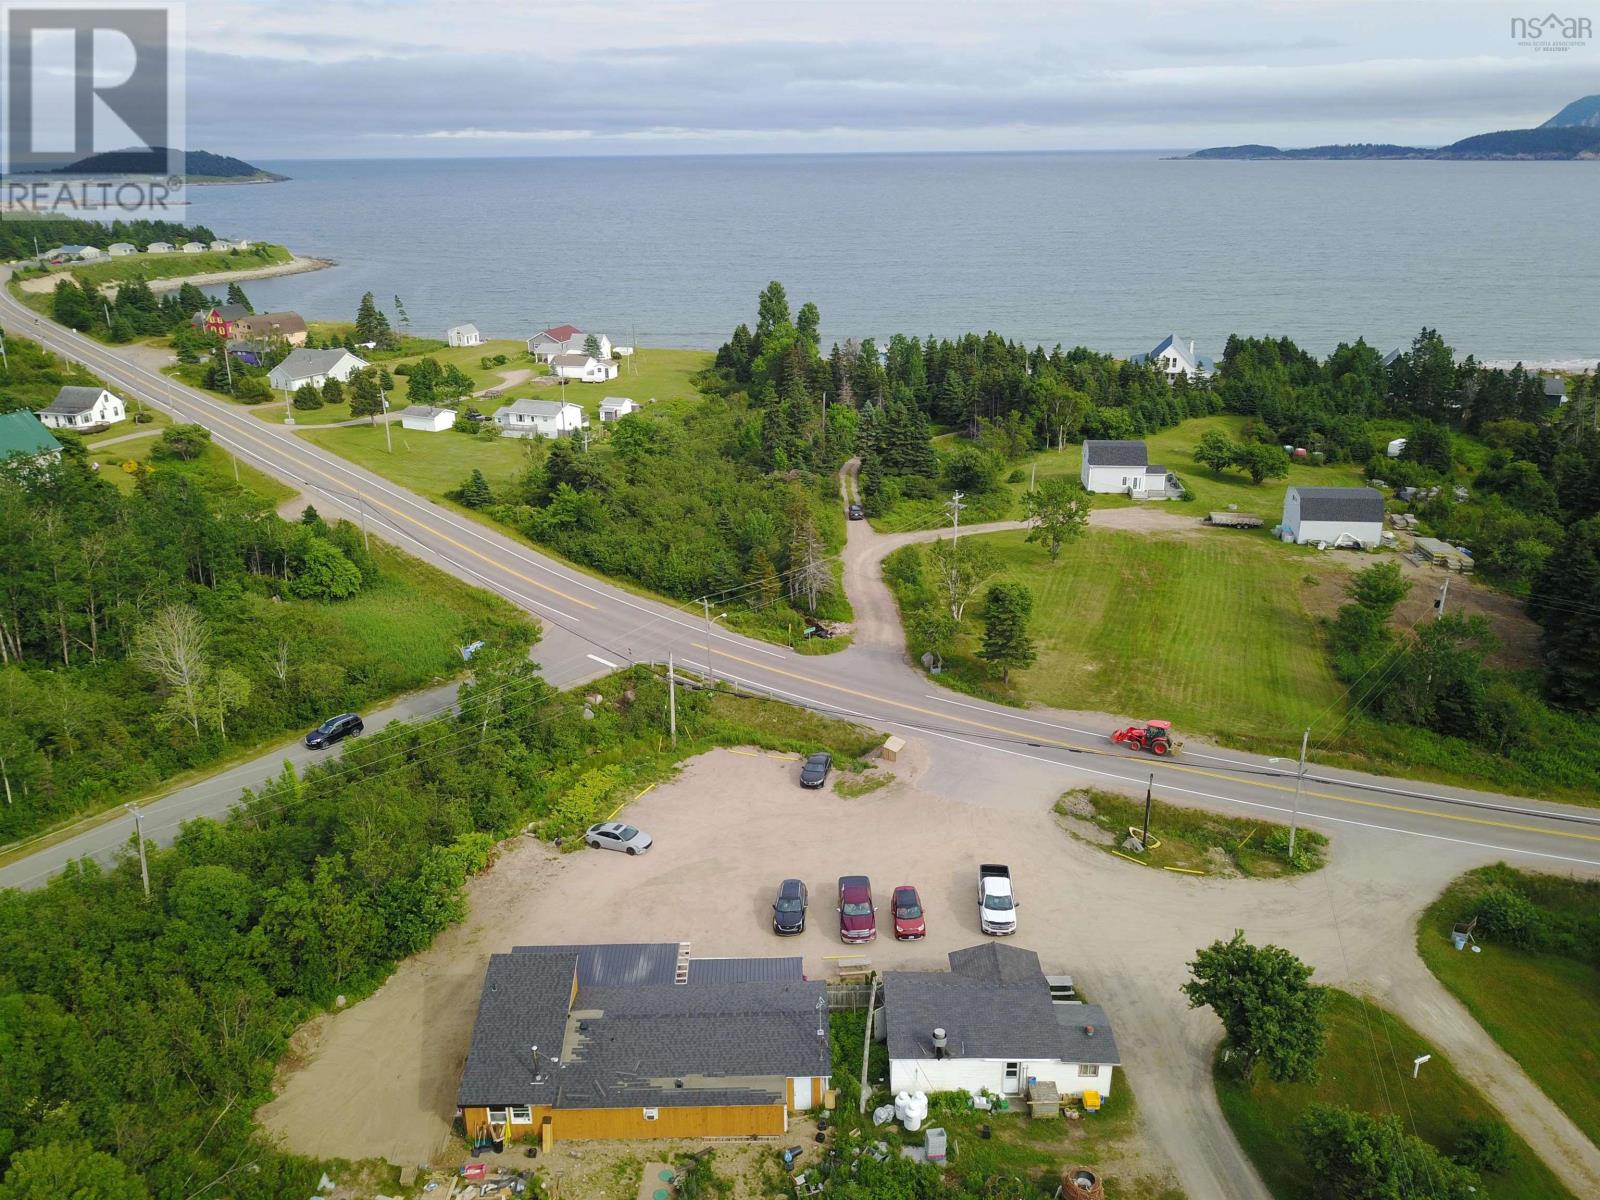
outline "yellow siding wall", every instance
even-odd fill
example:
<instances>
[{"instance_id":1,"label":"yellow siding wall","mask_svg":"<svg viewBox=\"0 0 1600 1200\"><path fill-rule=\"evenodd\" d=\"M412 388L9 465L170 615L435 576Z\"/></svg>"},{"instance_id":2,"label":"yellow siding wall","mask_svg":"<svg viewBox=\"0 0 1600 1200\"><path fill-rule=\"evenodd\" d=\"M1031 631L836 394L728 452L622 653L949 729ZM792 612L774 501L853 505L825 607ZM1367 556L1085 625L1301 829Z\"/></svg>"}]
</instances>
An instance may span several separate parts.
<instances>
[{"instance_id":1,"label":"yellow siding wall","mask_svg":"<svg viewBox=\"0 0 1600 1200\"><path fill-rule=\"evenodd\" d=\"M783 1104L756 1106L659 1107L657 1120L646 1120L640 1107L609 1109L553 1109L535 1106L531 1111L532 1124L511 1124L506 1136L513 1139L537 1132L544 1119L550 1119L554 1140L610 1140L779 1135L787 1130L787 1115ZM464 1121L469 1139L487 1124L487 1108L464 1108Z\"/></svg>"}]
</instances>

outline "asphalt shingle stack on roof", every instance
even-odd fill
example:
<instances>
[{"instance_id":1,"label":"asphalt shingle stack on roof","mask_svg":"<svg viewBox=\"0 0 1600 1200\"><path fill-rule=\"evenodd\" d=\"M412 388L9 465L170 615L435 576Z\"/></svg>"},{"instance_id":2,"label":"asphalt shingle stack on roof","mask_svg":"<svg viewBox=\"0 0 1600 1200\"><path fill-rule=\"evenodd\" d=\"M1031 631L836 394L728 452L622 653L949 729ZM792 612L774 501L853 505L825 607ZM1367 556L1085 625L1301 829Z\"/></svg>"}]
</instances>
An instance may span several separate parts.
<instances>
[{"instance_id":1,"label":"asphalt shingle stack on roof","mask_svg":"<svg viewBox=\"0 0 1600 1200\"><path fill-rule=\"evenodd\" d=\"M1083 444L1083 454L1085 463L1091 466L1111 466L1146 467L1148 459L1148 451L1144 442L1123 440L1086 440Z\"/></svg>"},{"instance_id":2,"label":"asphalt shingle stack on roof","mask_svg":"<svg viewBox=\"0 0 1600 1200\"><path fill-rule=\"evenodd\" d=\"M672 944L628 946L524 947L491 958L458 1101L463 1106L521 1104L576 1108L786 1104L787 1078L830 1075L824 984L800 979L797 960L757 960L749 970L732 970L723 959L682 984L673 983L679 948Z\"/></svg>"},{"instance_id":3,"label":"asphalt shingle stack on roof","mask_svg":"<svg viewBox=\"0 0 1600 1200\"><path fill-rule=\"evenodd\" d=\"M1302 521L1338 521L1383 522L1385 512L1383 495L1373 488L1297 487L1300 500L1300 516Z\"/></svg>"}]
</instances>

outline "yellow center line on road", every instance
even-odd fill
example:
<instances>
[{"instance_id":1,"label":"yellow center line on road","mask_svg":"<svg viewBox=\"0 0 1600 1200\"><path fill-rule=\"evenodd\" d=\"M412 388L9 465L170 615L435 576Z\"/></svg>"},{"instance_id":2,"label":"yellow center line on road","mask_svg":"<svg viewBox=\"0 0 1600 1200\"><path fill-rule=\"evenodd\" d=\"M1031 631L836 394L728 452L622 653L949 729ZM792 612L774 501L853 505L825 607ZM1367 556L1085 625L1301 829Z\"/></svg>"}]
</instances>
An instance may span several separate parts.
<instances>
[{"instance_id":1,"label":"yellow center line on road","mask_svg":"<svg viewBox=\"0 0 1600 1200\"><path fill-rule=\"evenodd\" d=\"M723 658L816 687L825 688L863 700L891 706L943 721L953 721L979 729L1022 739L1031 743L1087 753L1106 754L1105 749L1043 737L1035 733L1016 730L877 695L742 658L724 649L717 651ZM1404 805L1307 789L1302 789L1300 795L1370 808L1468 824L1589 842L1600 842L1600 835L1557 830L1457 813L1427 810ZM1155 760L1150 766L1215 780L1238 782L1234 775L1175 763L1168 760ZM1263 780L1250 780L1248 786L1291 794L1295 792L1295 787ZM707 649L702 643L691 643L695 648Z\"/></svg>"}]
</instances>

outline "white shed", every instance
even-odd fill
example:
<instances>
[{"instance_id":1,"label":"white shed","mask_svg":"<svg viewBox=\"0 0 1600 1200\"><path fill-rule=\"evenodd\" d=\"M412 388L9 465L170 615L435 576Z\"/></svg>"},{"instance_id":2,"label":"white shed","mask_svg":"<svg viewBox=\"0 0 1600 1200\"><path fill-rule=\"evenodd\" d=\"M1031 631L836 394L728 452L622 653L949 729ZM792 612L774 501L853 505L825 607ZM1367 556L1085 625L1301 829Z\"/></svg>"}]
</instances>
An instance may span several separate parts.
<instances>
[{"instance_id":1,"label":"white shed","mask_svg":"<svg viewBox=\"0 0 1600 1200\"><path fill-rule=\"evenodd\" d=\"M183 244L180 248L181 252L186 254L203 253L206 248L204 244L196 241L191 241Z\"/></svg>"},{"instance_id":2,"label":"white shed","mask_svg":"<svg viewBox=\"0 0 1600 1200\"><path fill-rule=\"evenodd\" d=\"M444 431L453 427L457 414L453 409L424 405L413 405L401 411L399 418L403 429L432 432Z\"/></svg>"},{"instance_id":3,"label":"white shed","mask_svg":"<svg viewBox=\"0 0 1600 1200\"><path fill-rule=\"evenodd\" d=\"M1352 488L1291 486L1286 491L1281 528L1282 540L1299 544L1322 543L1373 549L1381 543L1385 511L1383 494L1372 488Z\"/></svg>"},{"instance_id":4,"label":"white shed","mask_svg":"<svg viewBox=\"0 0 1600 1200\"><path fill-rule=\"evenodd\" d=\"M1101 1006L1056 997L1035 953L997 941L949 953L950 972L885 972L883 990L891 1091L987 1091L1009 1097L1023 1096L1031 1082L1053 1083L1062 1097L1080 1097L1089 1091L1108 1098L1120 1056L1110 1022Z\"/></svg>"},{"instance_id":5,"label":"white shed","mask_svg":"<svg viewBox=\"0 0 1600 1200\"><path fill-rule=\"evenodd\" d=\"M117 242L109 245L106 252L113 257L134 255L137 251L133 244L124 242Z\"/></svg>"},{"instance_id":6,"label":"white shed","mask_svg":"<svg viewBox=\"0 0 1600 1200\"><path fill-rule=\"evenodd\" d=\"M618 364L614 359L604 358L598 359L583 353L557 354L550 359L552 373L558 377L581 382L602 382L616 379L618 372Z\"/></svg>"},{"instance_id":7,"label":"white shed","mask_svg":"<svg viewBox=\"0 0 1600 1200\"><path fill-rule=\"evenodd\" d=\"M631 398L615 397L604 397L601 402L599 409L599 418L602 423L612 423L633 412L639 411L641 406Z\"/></svg>"},{"instance_id":8,"label":"white shed","mask_svg":"<svg viewBox=\"0 0 1600 1200\"><path fill-rule=\"evenodd\" d=\"M482 335L475 325L467 323L449 328L446 332L446 339L449 347L473 347L482 345L483 341Z\"/></svg>"},{"instance_id":9,"label":"white shed","mask_svg":"<svg viewBox=\"0 0 1600 1200\"><path fill-rule=\"evenodd\" d=\"M575 403L557 401L521 399L497 410L493 418L504 436L554 438L580 430L587 424L581 407Z\"/></svg>"},{"instance_id":10,"label":"white shed","mask_svg":"<svg viewBox=\"0 0 1600 1200\"><path fill-rule=\"evenodd\" d=\"M175 248L172 243L159 241L148 244L147 248L147 253L155 254L168 253L172 253Z\"/></svg>"}]
</instances>

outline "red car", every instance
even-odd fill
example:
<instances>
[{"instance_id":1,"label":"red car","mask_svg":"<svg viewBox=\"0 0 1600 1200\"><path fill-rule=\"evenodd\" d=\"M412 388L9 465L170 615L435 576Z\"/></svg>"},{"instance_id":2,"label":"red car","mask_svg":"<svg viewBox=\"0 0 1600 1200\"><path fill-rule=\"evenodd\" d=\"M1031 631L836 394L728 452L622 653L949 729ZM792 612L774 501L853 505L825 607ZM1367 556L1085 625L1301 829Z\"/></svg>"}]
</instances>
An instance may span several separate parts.
<instances>
[{"instance_id":1,"label":"red car","mask_svg":"<svg viewBox=\"0 0 1600 1200\"><path fill-rule=\"evenodd\" d=\"M870 942L876 938L876 922L869 877L864 876L842 876L838 880L839 896L838 908L840 923L840 935L843 942L850 944Z\"/></svg>"},{"instance_id":2,"label":"red car","mask_svg":"<svg viewBox=\"0 0 1600 1200\"><path fill-rule=\"evenodd\" d=\"M897 940L920 940L926 936L925 916L916 887L902 884L894 889L892 902L894 933Z\"/></svg>"}]
</instances>

